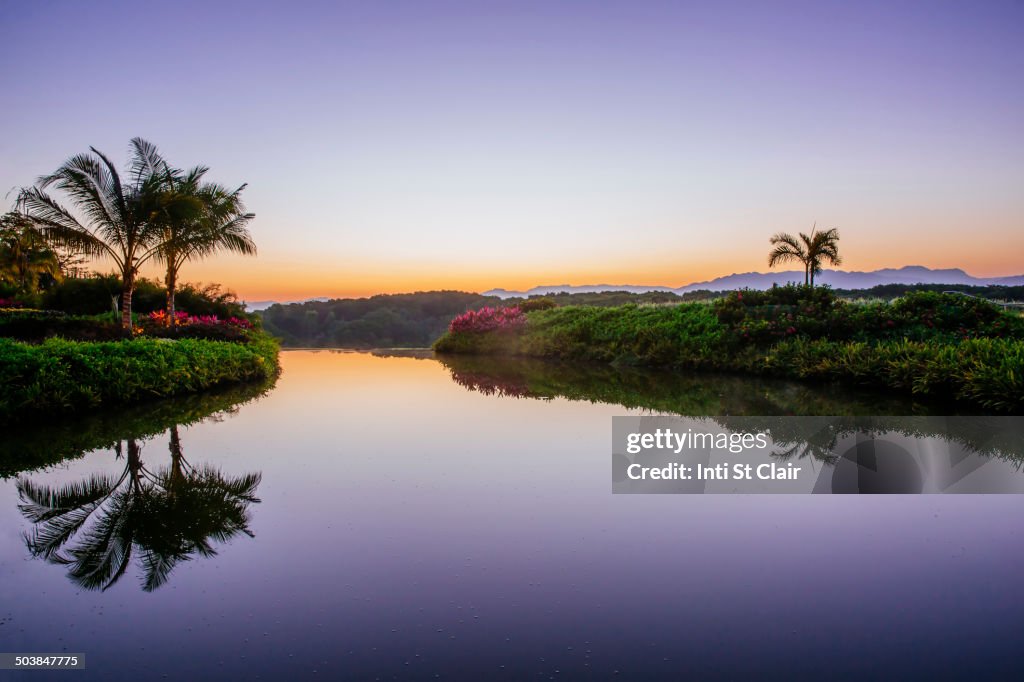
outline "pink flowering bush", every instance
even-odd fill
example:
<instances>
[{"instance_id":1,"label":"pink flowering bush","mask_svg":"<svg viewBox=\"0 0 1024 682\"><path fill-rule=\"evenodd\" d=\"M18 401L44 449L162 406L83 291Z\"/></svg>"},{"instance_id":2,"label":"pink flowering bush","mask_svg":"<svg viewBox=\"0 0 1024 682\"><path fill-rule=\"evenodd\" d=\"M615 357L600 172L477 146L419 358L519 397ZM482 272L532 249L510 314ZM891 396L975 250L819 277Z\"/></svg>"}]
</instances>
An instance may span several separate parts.
<instances>
[{"instance_id":1,"label":"pink flowering bush","mask_svg":"<svg viewBox=\"0 0 1024 682\"><path fill-rule=\"evenodd\" d=\"M250 339L254 324L249 319L233 316L223 320L215 315L192 315L176 310L174 326L168 326L168 316L166 311L160 310L141 318L139 326L135 330L135 334L153 337L174 338L178 339L185 338L226 341L244 342Z\"/></svg>"},{"instance_id":2,"label":"pink flowering bush","mask_svg":"<svg viewBox=\"0 0 1024 682\"><path fill-rule=\"evenodd\" d=\"M233 316L221 321L216 315L208 315L194 316L182 311L175 311L175 326L194 325L224 325L246 329L251 329L253 325L249 320ZM149 314L149 320L158 325L166 325L168 314L165 310L159 310Z\"/></svg>"},{"instance_id":3,"label":"pink flowering bush","mask_svg":"<svg viewBox=\"0 0 1024 682\"><path fill-rule=\"evenodd\" d=\"M449 326L449 331L453 333L480 333L498 330L510 330L523 326L527 318L518 306L513 307L493 308L488 306L476 311L468 311L452 320Z\"/></svg>"}]
</instances>

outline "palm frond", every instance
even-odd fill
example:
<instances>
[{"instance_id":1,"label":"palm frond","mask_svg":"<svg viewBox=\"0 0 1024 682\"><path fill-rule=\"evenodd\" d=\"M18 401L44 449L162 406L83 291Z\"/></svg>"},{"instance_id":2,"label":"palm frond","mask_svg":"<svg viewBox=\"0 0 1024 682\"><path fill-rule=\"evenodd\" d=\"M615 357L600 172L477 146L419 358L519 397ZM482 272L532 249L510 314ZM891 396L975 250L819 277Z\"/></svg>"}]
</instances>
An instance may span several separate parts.
<instances>
[{"instance_id":1,"label":"palm frond","mask_svg":"<svg viewBox=\"0 0 1024 682\"><path fill-rule=\"evenodd\" d=\"M104 177L109 184L109 195L117 209L118 220L111 221L110 226L113 230L113 234L122 233L131 229L128 202L116 167L105 155L94 147L89 148L101 161L106 170Z\"/></svg>"},{"instance_id":2,"label":"palm frond","mask_svg":"<svg viewBox=\"0 0 1024 682\"><path fill-rule=\"evenodd\" d=\"M120 264L117 253L82 224L65 208L38 187L21 189L18 198L18 206L33 223L48 243L55 247L72 250L86 256L97 257L109 256Z\"/></svg>"},{"instance_id":3,"label":"palm frond","mask_svg":"<svg viewBox=\"0 0 1024 682\"><path fill-rule=\"evenodd\" d=\"M773 267L777 264L793 260L802 262L805 260L806 252L803 246L797 238L787 233L777 233L771 237L769 242L776 247L769 254L769 267Z\"/></svg>"},{"instance_id":4,"label":"palm frond","mask_svg":"<svg viewBox=\"0 0 1024 682\"><path fill-rule=\"evenodd\" d=\"M151 182L154 178L166 178L170 171L169 166L160 153L156 145L139 137L135 137L130 140L131 158L129 169L129 176L134 189L141 189L147 182Z\"/></svg>"},{"instance_id":5,"label":"palm frond","mask_svg":"<svg viewBox=\"0 0 1024 682\"><path fill-rule=\"evenodd\" d=\"M142 568L142 587L145 592L152 592L166 583L173 568L181 561L187 561L192 558L186 553L163 554L146 548L140 555L140 564Z\"/></svg>"},{"instance_id":6,"label":"palm frond","mask_svg":"<svg viewBox=\"0 0 1024 682\"><path fill-rule=\"evenodd\" d=\"M134 526L131 521L139 494L121 490L112 500L111 504L103 509L101 516L75 547L68 551L66 556L60 556L59 561L70 566L68 575L77 584L87 589L107 589L124 574L129 564L132 550Z\"/></svg>"},{"instance_id":7,"label":"palm frond","mask_svg":"<svg viewBox=\"0 0 1024 682\"><path fill-rule=\"evenodd\" d=\"M33 523L38 523L105 498L120 482L111 476L95 474L86 479L68 484L59 488L36 484L26 478L19 478L16 485L20 500L19 509Z\"/></svg>"}]
</instances>

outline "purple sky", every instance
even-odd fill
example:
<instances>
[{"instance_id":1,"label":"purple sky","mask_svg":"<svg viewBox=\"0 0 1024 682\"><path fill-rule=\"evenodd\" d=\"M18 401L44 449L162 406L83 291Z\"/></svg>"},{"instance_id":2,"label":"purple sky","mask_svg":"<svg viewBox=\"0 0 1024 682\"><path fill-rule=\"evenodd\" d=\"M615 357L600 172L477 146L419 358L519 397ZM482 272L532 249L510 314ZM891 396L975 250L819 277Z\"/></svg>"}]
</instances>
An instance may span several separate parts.
<instances>
[{"instance_id":1,"label":"purple sky","mask_svg":"<svg viewBox=\"0 0 1024 682\"><path fill-rule=\"evenodd\" d=\"M248 182L259 259L222 258L185 268L186 279L219 279L253 298L404 290L442 286L474 289L604 281L677 285L735 271L766 270L767 237L778 230L808 230L812 224L841 227L846 265L853 270L902 265L958 266L980 276L1024 272L1024 86L1024 3L668 3L650 2L438 3L3 3L0 31L0 190L25 184L92 144L122 161L130 136L151 138L178 166L206 163L224 183Z\"/></svg>"}]
</instances>

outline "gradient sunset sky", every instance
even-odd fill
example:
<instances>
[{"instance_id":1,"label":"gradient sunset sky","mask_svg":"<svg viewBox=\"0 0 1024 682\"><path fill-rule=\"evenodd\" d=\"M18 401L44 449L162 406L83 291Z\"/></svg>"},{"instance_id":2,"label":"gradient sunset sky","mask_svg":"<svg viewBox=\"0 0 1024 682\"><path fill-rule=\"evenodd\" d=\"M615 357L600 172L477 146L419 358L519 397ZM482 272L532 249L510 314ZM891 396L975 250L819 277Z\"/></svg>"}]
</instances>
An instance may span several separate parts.
<instances>
[{"instance_id":1,"label":"gradient sunset sky","mask_svg":"<svg viewBox=\"0 0 1024 682\"><path fill-rule=\"evenodd\" d=\"M977 276L1024 274L1024 2L1012 2L458 2L259 3L255 2L0 2L0 191L26 185L92 144L123 163L131 136L149 138L177 166L210 165L210 177L228 184L250 183L246 193L260 254L254 259L222 256L183 268L184 280L221 281L251 301L451 288L474 290L566 283L684 284L734 272L767 270L768 237L775 232L839 226L846 269L864 270L909 264L962 268Z\"/></svg>"}]
</instances>

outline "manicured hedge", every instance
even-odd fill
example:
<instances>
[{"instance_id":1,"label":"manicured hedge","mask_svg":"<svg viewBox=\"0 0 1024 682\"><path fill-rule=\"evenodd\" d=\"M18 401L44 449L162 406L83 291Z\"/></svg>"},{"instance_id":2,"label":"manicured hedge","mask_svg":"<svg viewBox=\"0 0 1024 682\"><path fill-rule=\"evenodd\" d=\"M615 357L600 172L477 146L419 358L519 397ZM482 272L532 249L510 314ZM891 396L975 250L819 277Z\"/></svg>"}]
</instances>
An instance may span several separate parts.
<instances>
[{"instance_id":1,"label":"manicured hedge","mask_svg":"<svg viewBox=\"0 0 1024 682\"><path fill-rule=\"evenodd\" d=\"M117 405L194 392L231 383L265 380L277 373L278 342L265 335L257 334L247 343L184 339L140 339L104 342L82 342L51 339L35 345L0 338L0 420L8 421L18 416L31 413L53 415L84 410L102 405Z\"/></svg>"}]
</instances>

